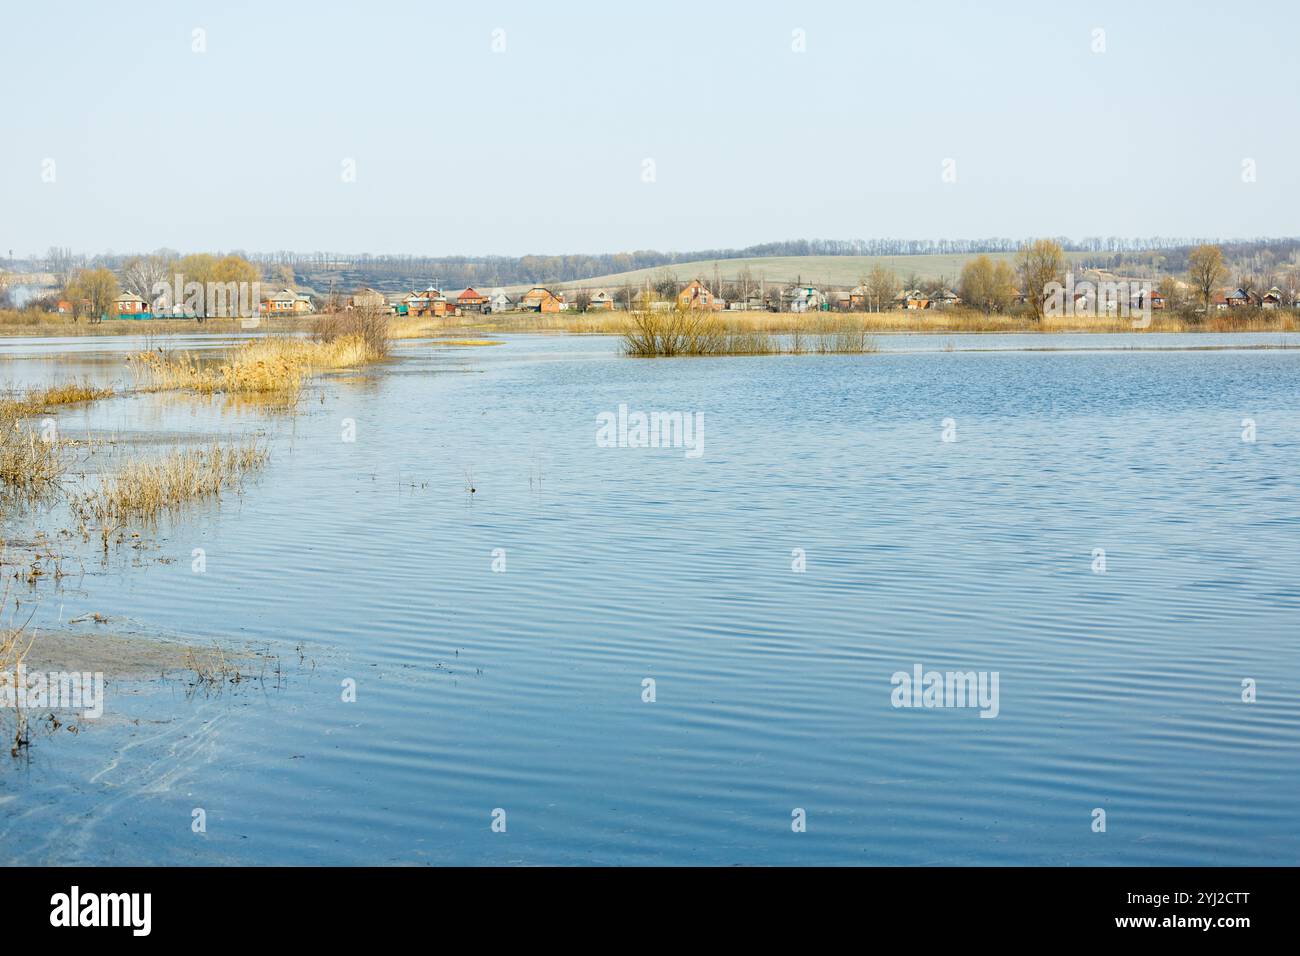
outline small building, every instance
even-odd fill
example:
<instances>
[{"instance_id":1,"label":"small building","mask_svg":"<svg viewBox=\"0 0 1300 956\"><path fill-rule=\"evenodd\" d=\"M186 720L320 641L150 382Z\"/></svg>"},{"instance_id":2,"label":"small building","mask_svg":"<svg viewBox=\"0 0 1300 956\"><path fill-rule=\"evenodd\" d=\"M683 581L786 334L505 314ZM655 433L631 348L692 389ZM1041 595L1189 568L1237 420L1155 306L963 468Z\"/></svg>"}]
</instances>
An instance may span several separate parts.
<instances>
[{"instance_id":1,"label":"small building","mask_svg":"<svg viewBox=\"0 0 1300 956\"><path fill-rule=\"evenodd\" d=\"M1237 308L1249 306L1251 303L1251 295L1243 289L1238 288L1230 291L1225 296L1225 300L1228 308Z\"/></svg>"},{"instance_id":2,"label":"small building","mask_svg":"<svg viewBox=\"0 0 1300 956\"><path fill-rule=\"evenodd\" d=\"M599 289L590 295L590 300L588 304L588 310L603 310L610 311L614 309L614 298L606 289Z\"/></svg>"},{"instance_id":3,"label":"small building","mask_svg":"<svg viewBox=\"0 0 1300 956\"><path fill-rule=\"evenodd\" d=\"M131 292L127 292L118 296L115 301L115 306L118 316L124 319L143 319L152 318L149 306L141 296Z\"/></svg>"},{"instance_id":4,"label":"small building","mask_svg":"<svg viewBox=\"0 0 1300 956\"><path fill-rule=\"evenodd\" d=\"M483 312L488 300L487 296L470 287L444 293L448 310L456 310L468 312Z\"/></svg>"},{"instance_id":5,"label":"small building","mask_svg":"<svg viewBox=\"0 0 1300 956\"><path fill-rule=\"evenodd\" d=\"M519 299L519 308L528 311L543 313L557 313L567 308L562 295L543 287L533 287Z\"/></svg>"},{"instance_id":6,"label":"small building","mask_svg":"<svg viewBox=\"0 0 1300 956\"><path fill-rule=\"evenodd\" d=\"M865 285L860 285L850 290L849 295L851 311L866 311L870 300L870 291Z\"/></svg>"},{"instance_id":7,"label":"small building","mask_svg":"<svg viewBox=\"0 0 1300 956\"><path fill-rule=\"evenodd\" d=\"M1210 306L1212 310L1221 311L1226 311L1229 307L1226 293L1222 291L1217 291L1212 294Z\"/></svg>"},{"instance_id":8,"label":"small building","mask_svg":"<svg viewBox=\"0 0 1300 956\"><path fill-rule=\"evenodd\" d=\"M514 302L508 294L502 289L497 289L488 294L485 312L494 313L498 313L511 311L515 307Z\"/></svg>"},{"instance_id":9,"label":"small building","mask_svg":"<svg viewBox=\"0 0 1300 956\"><path fill-rule=\"evenodd\" d=\"M906 310L922 310L928 308L929 300L924 293L916 289L904 291L895 296L893 301L896 308Z\"/></svg>"},{"instance_id":10,"label":"small building","mask_svg":"<svg viewBox=\"0 0 1300 956\"><path fill-rule=\"evenodd\" d=\"M951 289L945 289L930 296L927 308L936 309L950 308L959 304L962 300Z\"/></svg>"},{"instance_id":11,"label":"small building","mask_svg":"<svg viewBox=\"0 0 1300 956\"><path fill-rule=\"evenodd\" d=\"M788 307L791 312L800 313L822 311L829 308L828 302L824 294L814 287L808 286L797 286L790 289L788 293L789 302Z\"/></svg>"},{"instance_id":12,"label":"small building","mask_svg":"<svg viewBox=\"0 0 1300 956\"><path fill-rule=\"evenodd\" d=\"M1132 309L1143 310L1149 307L1151 311L1164 310L1166 303L1165 297L1155 289L1145 290L1140 288L1131 295L1130 305Z\"/></svg>"},{"instance_id":13,"label":"small building","mask_svg":"<svg viewBox=\"0 0 1300 956\"><path fill-rule=\"evenodd\" d=\"M285 288L263 298L261 305L262 314L277 315L300 314L310 314L313 310L310 296L295 291Z\"/></svg>"},{"instance_id":14,"label":"small building","mask_svg":"<svg viewBox=\"0 0 1300 956\"><path fill-rule=\"evenodd\" d=\"M442 317L454 309L442 292L431 285L422 291L414 291L403 296L400 304L406 307L406 313L397 313L415 317L426 316Z\"/></svg>"},{"instance_id":15,"label":"small building","mask_svg":"<svg viewBox=\"0 0 1300 956\"><path fill-rule=\"evenodd\" d=\"M355 291L349 299L348 307L354 309L379 310L386 308L389 304L384 294L372 288L366 287Z\"/></svg>"},{"instance_id":16,"label":"small building","mask_svg":"<svg viewBox=\"0 0 1300 956\"><path fill-rule=\"evenodd\" d=\"M698 279L694 279L683 288L677 295L677 307L687 309L695 309L716 310L722 308L722 304L717 301L713 293Z\"/></svg>"},{"instance_id":17,"label":"small building","mask_svg":"<svg viewBox=\"0 0 1300 956\"><path fill-rule=\"evenodd\" d=\"M1277 309L1282 307L1284 302L1284 295L1280 289L1275 286L1267 291L1262 297L1260 301L1261 307L1265 309Z\"/></svg>"}]
</instances>

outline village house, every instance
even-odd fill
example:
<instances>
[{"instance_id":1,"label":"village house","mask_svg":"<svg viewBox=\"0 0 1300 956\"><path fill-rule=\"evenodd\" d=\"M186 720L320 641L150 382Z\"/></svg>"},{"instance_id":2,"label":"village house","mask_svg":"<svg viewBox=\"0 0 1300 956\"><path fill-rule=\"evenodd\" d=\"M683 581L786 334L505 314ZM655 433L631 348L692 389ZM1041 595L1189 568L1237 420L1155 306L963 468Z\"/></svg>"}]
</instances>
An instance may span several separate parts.
<instances>
[{"instance_id":1,"label":"village house","mask_svg":"<svg viewBox=\"0 0 1300 956\"><path fill-rule=\"evenodd\" d=\"M1284 300L1283 294L1279 288L1275 286L1267 291L1262 297L1260 301L1262 308L1267 309L1276 309L1282 307Z\"/></svg>"},{"instance_id":2,"label":"village house","mask_svg":"<svg viewBox=\"0 0 1300 956\"><path fill-rule=\"evenodd\" d=\"M263 298L261 305L261 311L265 314L277 315L294 314L307 314L313 311L312 304L309 296L286 288Z\"/></svg>"},{"instance_id":3,"label":"village house","mask_svg":"<svg viewBox=\"0 0 1300 956\"><path fill-rule=\"evenodd\" d=\"M1251 298L1249 293L1242 289L1238 288L1231 291L1225 294L1224 298L1227 308L1237 308L1249 306L1251 303Z\"/></svg>"},{"instance_id":4,"label":"village house","mask_svg":"<svg viewBox=\"0 0 1300 956\"><path fill-rule=\"evenodd\" d=\"M683 288L677 295L677 304L679 308L714 310L723 308L722 303L718 302L713 293L698 279L694 279Z\"/></svg>"},{"instance_id":5,"label":"village house","mask_svg":"<svg viewBox=\"0 0 1300 956\"><path fill-rule=\"evenodd\" d=\"M533 287L519 299L519 307L524 310L545 313L556 313L563 310L567 307L562 295L543 287Z\"/></svg>"},{"instance_id":6,"label":"village house","mask_svg":"<svg viewBox=\"0 0 1300 956\"><path fill-rule=\"evenodd\" d=\"M1166 302L1165 297L1159 292L1155 290L1144 290L1140 288L1133 293L1130 302L1131 309L1143 311L1149 306L1152 311L1164 310Z\"/></svg>"},{"instance_id":7,"label":"village house","mask_svg":"<svg viewBox=\"0 0 1300 956\"><path fill-rule=\"evenodd\" d=\"M501 289L497 288L489 294L485 311L492 313L498 313L510 311L514 308L514 303L510 296Z\"/></svg>"},{"instance_id":8,"label":"village house","mask_svg":"<svg viewBox=\"0 0 1300 956\"><path fill-rule=\"evenodd\" d=\"M432 285L422 291L414 291L403 296L400 305L405 307L406 313L398 312L410 316L445 316L449 310L449 304L447 298Z\"/></svg>"},{"instance_id":9,"label":"village house","mask_svg":"<svg viewBox=\"0 0 1300 956\"><path fill-rule=\"evenodd\" d=\"M119 295L115 301L116 312L122 319L143 319L152 317L149 307L143 298L135 293L128 292Z\"/></svg>"},{"instance_id":10,"label":"village house","mask_svg":"<svg viewBox=\"0 0 1300 956\"><path fill-rule=\"evenodd\" d=\"M866 286L860 285L853 288L849 293L850 303L850 309L853 311L867 311L870 300L870 291Z\"/></svg>"},{"instance_id":11,"label":"village house","mask_svg":"<svg viewBox=\"0 0 1300 956\"><path fill-rule=\"evenodd\" d=\"M388 301L384 294L372 288L367 287L356 290L350 298L347 308L369 310L381 310L388 306Z\"/></svg>"},{"instance_id":12,"label":"village house","mask_svg":"<svg viewBox=\"0 0 1300 956\"><path fill-rule=\"evenodd\" d=\"M960 304L961 300L951 289L945 289L930 297L928 308L935 309L949 308Z\"/></svg>"},{"instance_id":13,"label":"village house","mask_svg":"<svg viewBox=\"0 0 1300 956\"><path fill-rule=\"evenodd\" d=\"M788 293L789 300L788 307L789 311L799 313L820 311L827 307L826 297L815 287L807 286L797 286L790 289Z\"/></svg>"},{"instance_id":14,"label":"village house","mask_svg":"<svg viewBox=\"0 0 1300 956\"><path fill-rule=\"evenodd\" d=\"M895 296L893 301L896 308L906 310L922 310L928 307L929 299L922 291L914 289L904 291Z\"/></svg>"},{"instance_id":15,"label":"village house","mask_svg":"<svg viewBox=\"0 0 1300 956\"><path fill-rule=\"evenodd\" d=\"M1223 311L1228 309L1228 305L1226 295L1223 291L1217 291L1212 294L1211 299L1210 307L1217 311Z\"/></svg>"},{"instance_id":16,"label":"village house","mask_svg":"<svg viewBox=\"0 0 1300 956\"><path fill-rule=\"evenodd\" d=\"M486 296L471 287L444 293L448 311L483 312L488 300L487 296Z\"/></svg>"},{"instance_id":17,"label":"village house","mask_svg":"<svg viewBox=\"0 0 1300 956\"><path fill-rule=\"evenodd\" d=\"M610 311L614 309L614 298L606 289L599 289L591 294L588 306L588 310L603 310Z\"/></svg>"}]
</instances>

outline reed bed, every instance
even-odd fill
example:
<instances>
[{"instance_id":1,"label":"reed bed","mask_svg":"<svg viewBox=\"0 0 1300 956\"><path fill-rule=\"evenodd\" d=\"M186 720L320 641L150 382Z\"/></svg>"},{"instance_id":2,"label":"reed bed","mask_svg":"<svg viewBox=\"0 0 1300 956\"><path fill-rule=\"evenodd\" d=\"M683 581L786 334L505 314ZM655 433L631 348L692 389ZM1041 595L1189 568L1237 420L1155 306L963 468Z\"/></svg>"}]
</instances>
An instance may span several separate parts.
<instances>
[{"instance_id":1,"label":"reed bed","mask_svg":"<svg viewBox=\"0 0 1300 956\"><path fill-rule=\"evenodd\" d=\"M877 351L877 347L860 320L853 316L817 314L788 318L780 331L758 327L751 323L736 321L721 314L694 310L673 310L657 312L633 312L625 318L622 334L623 354L636 357L708 356L821 353L859 354Z\"/></svg>"},{"instance_id":2,"label":"reed bed","mask_svg":"<svg viewBox=\"0 0 1300 956\"><path fill-rule=\"evenodd\" d=\"M88 402L110 397L115 393L111 388L99 387L86 380L36 388L0 399L0 416L16 417L34 415L57 407Z\"/></svg>"},{"instance_id":3,"label":"reed bed","mask_svg":"<svg viewBox=\"0 0 1300 956\"><path fill-rule=\"evenodd\" d=\"M14 408L0 408L0 482L6 489L30 493L38 493L57 484L66 469L60 441L42 433L21 420L22 413Z\"/></svg>"},{"instance_id":4,"label":"reed bed","mask_svg":"<svg viewBox=\"0 0 1300 956\"><path fill-rule=\"evenodd\" d=\"M1293 310L1236 309L1211 312L1208 316L1185 309L1153 312L1149 326L1135 327L1136 316L1071 316L1049 317L1038 323L1027 311L988 313L963 307L936 310L816 313L823 319L832 318L859 323L865 333L995 333L1242 332L1300 332L1300 314ZM459 332L487 333L512 331L623 335L634 313L615 311L580 313L568 311L554 314L516 313L486 316L474 324L461 320ZM753 311L726 311L714 314L732 330L789 335L799 335L814 314ZM456 330L454 322L447 329Z\"/></svg>"},{"instance_id":5,"label":"reed bed","mask_svg":"<svg viewBox=\"0 0 1300 956\"><path fill-rule=\"evenodd\" d=\"M72 499L71 510L79 520L83 537L89 538L91 529L96 529L106 550L113 535L131 520L152 521L191 502L220 497L227 490L240 488L243 477L265 465L269 452L255 441L239 444L213 444L206 448L174 449L159 459L127 461L114 476L103 478L98 487Z\"/></svg>"},{"instance_id":6,"label":"reed bed","mask_svg":"<svg viewBox=\"0 0 1300 956\"><path fill-rule=\"evenodd\" d=\"M351 368L381 360L388 355L387 341L361 331L352 331L342 334L310 338L265 338L253 340L238 347L222 362L205 361L194 354L153 351L136 353L128 359L143 389L151 391L180 390L208 394L221 393L296 398L309 374L316 371Z\"/></svg>"}]
</instances>

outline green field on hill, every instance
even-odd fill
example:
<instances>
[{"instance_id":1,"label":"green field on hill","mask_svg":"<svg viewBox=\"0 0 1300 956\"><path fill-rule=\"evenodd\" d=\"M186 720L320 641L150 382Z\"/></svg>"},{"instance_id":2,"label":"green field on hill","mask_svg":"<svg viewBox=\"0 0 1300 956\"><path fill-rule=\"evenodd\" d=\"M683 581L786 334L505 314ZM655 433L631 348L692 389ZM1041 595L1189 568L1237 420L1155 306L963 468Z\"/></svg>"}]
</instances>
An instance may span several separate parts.
<instances>
[{"instance_id":1,"label":"green field on hill","mask_svg":"<svg viewBox=\"0 0 1300 956\"><path fill-rule=\"evenodd\" d=\"M600 288L617 289L626 284L638 286L666 275L673 275L681 283L697 277L711 284L716 274L724 281L734 280L747 268L753 280L782 284L800 282L828 287L857 285L878 262L893 271L901 285L907 277L913 275L923 281L944 279L955 285L964 264L979 254L942 254L936 255L862 256L801 256L703 260L657 267L555 284L558 289ZM1102 258L1098 253L1070 252L1065 254L1071 263ZM1015 253L988 253L990 258L1014 264Z\"/></svg>"}]
</instances>

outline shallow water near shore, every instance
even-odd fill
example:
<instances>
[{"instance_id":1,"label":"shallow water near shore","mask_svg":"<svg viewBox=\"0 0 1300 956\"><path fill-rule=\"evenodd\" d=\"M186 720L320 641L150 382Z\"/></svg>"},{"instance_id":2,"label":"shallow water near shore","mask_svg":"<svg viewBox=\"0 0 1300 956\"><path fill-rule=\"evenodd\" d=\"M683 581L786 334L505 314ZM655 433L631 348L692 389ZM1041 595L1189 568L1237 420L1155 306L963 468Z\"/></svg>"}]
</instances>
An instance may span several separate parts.
<instances>
[{"instance_id":1,"label":"shallow water near shore","mask_svg":"<svg viewBox=\"0 0 1300 956\"><path fill-rule=\"evenodd\" d=\"M259 434L272 458L242 493L193 507L104 556L96 543L66 542L68 575L13 592L42 629L98 612L110 631L271 649L279 664L234 687L197 692L179 676L111 681L103 718L75 734L37 735L28 754L0 765L0 862L111 864L1294 864L1300 861L1300 679L1296 661L1300 581L1300 342L1283 335L878 335L879 354L631 360L611 337L513 336L490 350L399 341L388 365L315 378L293 412L211 399L129 393L57 414L60 432L134 444ZM0 341L0 381L24 386L73 378L130 385L123 357L143 339L110 338ZM925 669L1000 673L999 713L891 706L892 674ZM597 447L597 416L619 409L703 413L703 455L676 448ZM6 539L58 532L58 513L7 514ZM793 809L807 811L807 833L791 832ZM1106 810L1106 833L1092 832L1094 808ZM205 811L206 833L191 831L194 809ZM1241 701L1245 679L1259 689L1255 703Z\"/></svg>"}]
</instances>

